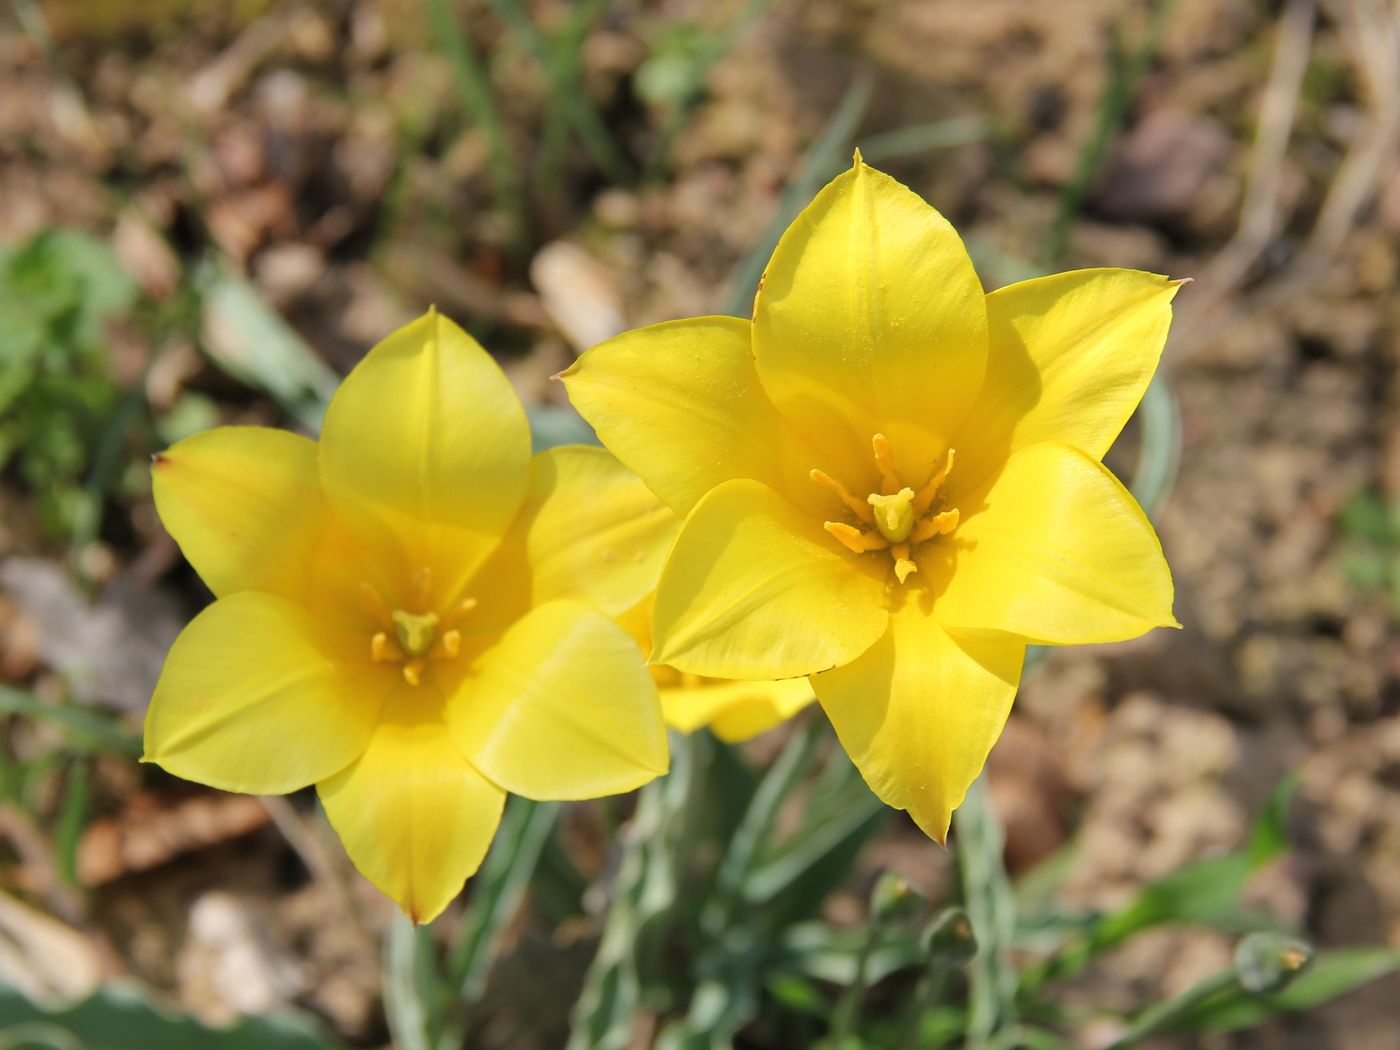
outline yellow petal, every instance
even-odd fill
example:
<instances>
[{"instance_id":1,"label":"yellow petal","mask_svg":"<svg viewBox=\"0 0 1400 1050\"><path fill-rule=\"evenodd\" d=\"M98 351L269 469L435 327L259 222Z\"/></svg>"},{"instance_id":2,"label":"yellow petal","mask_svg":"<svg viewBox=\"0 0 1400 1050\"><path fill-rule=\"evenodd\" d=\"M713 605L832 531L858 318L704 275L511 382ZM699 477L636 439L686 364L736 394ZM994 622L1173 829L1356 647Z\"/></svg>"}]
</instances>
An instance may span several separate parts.
<instances>
[{"instance_id":1,"label":"yellow petal","mask_svg":"<svg viewBox=\"0 0 1400 1050\"><path fill-rule=\"evenodd\" d=\"M241 592L215 601L183 630L168 655L146 717L144 757L176 775L225 790L263 794L286 793L306 786L342 769L362 752L395 676L371 667L350 667L349 653L341 652L302 608L284 598L260 592Z\"/></svg>"},{"instance_id":2,"label":"yellow petal","mask_svg":"<svg viewBox=\"0 0 1400 1050\"><path fill-rule=\"evenodd\" d=\"M883 634L888 616L884 603L889 558L853 554L838 545L823 529L820 517L801 513L766 486L751 480L733 480L720 485L698 503L686 521L668 559L657 592L653 625L655 644L652 660L690 673L720 678L766 680L806 675L850 661Z\"/></svg>"},{"instance_id":3,"label":"yellow petal","mask_svg":"<svg viewBox=\"0 0 1400 1050\"><path fill-rule=\"evenodd\" d=\"M630 608L653 589L681 520L636 477L603 448L572 446L552 449L534 457L525 505L513 531L523 537L532 605L539 605L558 599L580 599L613 615Z\"/></svg>"},{"instance_id":4,"label":"yellow petal","mask_svg":"<svg viewBox=\"0 0 1400 1050\"><path fill-rule=\"evenodd\" d=\"M816 499L806 473L818 463L766 397L755 373L748 321L716 316L662 323L617 336L585 352L562 376L573 404L596 431L604 444L678 514L685 515L706 492L727 480L743 477L761 481L780 491L794 490Z\"/></svg>"},{"instance_id":5,"label":"yellow petal","mask_svg":"<svg viewBox=\"0 0 1400 1050\"><path fill-rule=\"evenodd\" d=\"M710 680L694 685L663 687L660 693L663 714L668 725L684 733L708 725L719 738L729 743L741 742L777 726L807 706L813 699L813 690L807 679L796 678L771 682L741 682Z\"/></svg>"},{"instance_id":6,"label":"yellow petal","mask_svg":"<svg viewBox=\"0 0 1400 1050\"><path fill-rule=\"evenodd\" d=\"M615 622L579 602L557 601L538 607L512 626L463 682L448 706L448 721L456 745L489 778L509 791L537 800L593 798L632 790L666 772L668 761L666 736L654 685L634 641Z\"/></svg>"},{"instance_id":7,"label":"yellow petal","mask_svg":"<svg viewBox=\"0 0 1400 1050\"><path fill-rule=\"evenodd\" d=\"M853 167L827 185L789 227L772 256L755 301L753 344L758 375L771 400L811 443L827 451L838 475L851 484L854 465L867 472L872 434L883 433L891 439L900 476L922 478L945 448L982 384L987 348L985 294L960 239L948 222L914 193L885 174L864 165L858 157Z\"/></svg>"},{"instance_id":8,"label":"yellow petal","mask_svg":"<svg viewBox=\"0 0 1400 1050\"><path fill-rule=\"evenodd\" d=\"M875 794L893 808L905 809L930 838L944 844L952 812L979 773L1011 710L1026 646L1016 642L957 638L945 631L913 601L891 616L890 630L867 652L852 663L812 678L812 685L843 746Z\"/></svg>"},{"instance_id":9,"label":"yellow petal","mask_svg":"<svg viewBox=\"0 0 1400 1050\"><path fill-rule=\"evenodd\" d=\"M1063 273L1010 285L987 296L990 348L984 387L956 440L959 484L978 484L1011 450L1046 441L1065 442L1100 460L1135 409L1157 367L1171 320L1171 302L1181 284L1156 274L1122 269L1094 269Z\"/></svg>"},{"instance_id":10,"label":"yellow petal","mask_svg":"<svg viewBox=\"0 0 1400 1050\"><path fill-rule=\"evenodd\" d=\"M1132 497L1104 467L1082 451L1058 444L1039 444L1014 453L980 502L962 507L966 515L951 539L957 557L945 590L935 600L934 613L944 625L965 632L1013 634L1039 643L1064 644L1116 641L1136 637L1157 626L1178 626L1172 614L1173 588L1170 572L1154 529ZM943 570L931 564L924 570L933 578Z\"/></svg>"},{"instance_id":11,"label":"yellow petal","mask_svg":"<svg viewBox=\"0 0 1400 1050\"><path fill-rule=\"evenodd\" d=\"M452 744L441 716L442 700L426 687L401 686L386 706L384 717L359 760L317 786L328 817L358 870L418 924L434 919L461 890L466 879L476 872L490 845L502 813L505 793L478 772Z\"/></svg>"},{"instance_id":12,"label":"yellow petal","mask_svg":"<svg viewBox=\"0 0 1400 1050\"><path fill-rule=\"evenodd\" d=\"M407 573L429 564L440 577L434 585L447 594L476 569L499 541L518 510L526 486L530 449L528 426L521 404L500 368L466 332L433 310L380 342L344 381L328 407L321 442L320 466L325 492L348 526L377 549L397 547Z\"/></svg>"},{"instance_id":13,"label":"yellow petal","mask_svg":"<svg viewBox=\"0 0 1400 1050\"><path fill-rule=\"evenodd\" d=\"M320 534L324 513L315 442L291 433L265 428L224 426L187 438L155 457L152 474L154 499L161 520L211 591L220 596L251 589L270 591L296 598L305 592L307 563Z\"/></svg>"}]
</instances>

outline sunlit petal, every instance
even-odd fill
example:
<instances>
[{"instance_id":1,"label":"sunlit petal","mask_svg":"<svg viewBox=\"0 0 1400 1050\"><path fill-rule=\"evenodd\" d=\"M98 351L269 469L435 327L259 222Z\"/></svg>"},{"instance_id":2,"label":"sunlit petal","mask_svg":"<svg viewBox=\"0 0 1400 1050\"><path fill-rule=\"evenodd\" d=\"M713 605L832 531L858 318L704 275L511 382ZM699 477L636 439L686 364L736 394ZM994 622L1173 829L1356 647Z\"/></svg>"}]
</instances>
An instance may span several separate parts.
<instances>
[{"instance_id":1,"label":"sunlit petal","mask_svg":"<svg viewBox=\"0 0 1400 1050\"><path fill-rule=\"evenodd\" d=\"M502 812L505 793L476 770L453 745L441 718L441 699L425 688L401 686L386 706L383 720L374 732L361 758L317 787L328 817L357 868L416 923L430 922L460 892L466 879L476 872L491 843Z\"/></svg>"},{"instance_id":2,"label":"sunlit petal","mask_svg":"<svg viewBox=\"0 0 1400 1050\"><path fill-rule=\"evenodd\" d=\"M301 607L281 597L259 592L241 592L216 601L185 628L168 655L146 717L146 759L179 776L230 791L273 794L297 790L341 770L363 751L394 676L352 661Z\"/></svg>"},{"instance_id":3,"label":"sunlit petal","mask_svg":"<svg viewBox=\"0 0 1400 1050\"><path fill-rule=\"evenodd\" d=\"M906 809L928 836L945 843L952 811L960 804L1004 726L1016 692L1026 646L1017 642L958 638L946 632L914 601L891 616L890 629L870 650L850 664L814 677L811 682L844 747L874 792L891 807Z\"/></svg>"},{"instance_id":4,"label":"sunlit petal","mask_svg":"<svg viewBox=\"0 0 1400 1050\"><path fill-rule=\"evenodd\" d=\"M558 599L579 599L615 615L634 605L654 588L664 560L682 521L610 453L595 447L572 446L553 449L536 456L532 463L530 485L522 512L513 530L513 540L524 545L527 577L515 585L528 588L534 606Z\"/></svg>"},{"instance_id":5,"label":"sunlit petal","mask_svg":"<svg viewBox=\"0 0 1400 1050\"><path fill-rule=\"evenodd\" d=\"M883 633L887 618L884 602L888 560L845 552L823 529L821 518L800 512L767 487L753 480L733 480L718 487L702 500L687 519L667 561L657 593L653 625L655 649L652 659L690 673L729 679L769 679L801 676L845 663L861 653Z\"/></svg>"},{"instance_id":6,"label":"sunlit petal","mask_svg":"<svg viewBox=\"0 0 1400 1050\"><path fill-rule=\"evenodd\" d=\"M152 472L153 493L160 519L212 592L220 596L251 589L271 591L299 599L306 591L307 561L316 546L325 514L317 468L317 449L314 441L288 432L261 427L220 427L185 439L155 457Z\"/></svg>"},{"instance_id":7,"label":"sunlit petal","mask_svg":"<svg viewBox=\"0 0 1400 1050\"><path fill-rule=\"evenodd\" d=\"M756 479L797 499L815 499L806 476L819 458L803 445L792 427L778 414L759 383L754 366L750 322L734 318L713 316L664 323L625 333L591 349L561 375L571 400L608 448L679 514L685 515L705 493L725 481L737 478Z\"/></svg>"},{"instance_id":8,"label":"sunlit petal","mask_svg":"<svg viewBox=\"0 0 1400 1050\"><path fill-rule=\"evenodd\" d=\"M832 457L820 467L846 472L853 454L864 467L872 434L882 432L892 440L899 469L910 476L922 476L944 449L981 386L987 351L986 296L959 237L946 220L908 188L857 160L853 167L827 185L789 227L772 256L755 301L753 345L759 379L774 404L808 439Z\"/></svg>"},{"instance_id":9,"label":"sunlit petal","mask_svg":"<svg viewBox=\"0 0 1400 1050\"><path fill-rule=\"evenodd\" d=\"M1151 273L1121 269L1093 269L1056 274L1007 286L987 296L990 343L986 380L980 396L954 442L959 454L959 483L977 485L1010 451L1045 441L1063 442L1101 459L1139 403L1158 364L1171 319L1171 302L1181 283Z\"/></svg>"},{"instance_id":10,"label":"sunlit petal","mask_svg":"<svg viewBox=\"0 0 1400 1050\"><path fill-rule=\"evenodd\" d=\"M379 343L343 382L327 410L321 442L320 472L327 495L348 526L377 549L395 549L406 571L428 564L439 568L438 586L449 592L476 569L501 539L520 506L528 478L530 439L523 408L500 368L469 334L432 310Z\"/></svg>"},{"instance_id":11,"label":"sunlit petal","mask_svg":"<svg viewBox=\"0 0 1400 1050\"><path fill-rule=\"evenodd\" d=\"M1057 444L1040 444L1015 452L979 504L965 506L966 516L952 538L957 557L945 590L938 596L933 609L941 623L961 631L1013 634L1036 642L1068 644L1125 640L1159 626L1175 626L1172 579L1155 531L1130 494L1102 465L1080 450ZM926 571L932 577L940 571L930 564Z\"/></svg>"},{"instance_id":12,"label":"sunlit petal","mask_svg":"<svg viewBox=\"0 0 1400 1050\"><path fill-rule=\"evenodd\" d=\"M660 692L663 714L668 725L683 732L690 732L707 725L721 739L729 743L741 742L777 726L804 708L814 699L812 687L807 679L796 678L770 682L707 681L696 685L663 687Z\"/></svg>"},{"instance_id":13,"label":"sunlit petal","mask_svg":"<svg viewBox=\"0 0 1400 1050\"><path fill-rule=\"evenodd\" d=\"M449 704L448 720L456 746L487 776L511 792L538 800L592 798L631 790L665 772L668 762L666 736L655 688L634 640L615 622L592 608L573 601L555 601L538 607L512 626L463 682Z\"/></svg>"}]
</instances>

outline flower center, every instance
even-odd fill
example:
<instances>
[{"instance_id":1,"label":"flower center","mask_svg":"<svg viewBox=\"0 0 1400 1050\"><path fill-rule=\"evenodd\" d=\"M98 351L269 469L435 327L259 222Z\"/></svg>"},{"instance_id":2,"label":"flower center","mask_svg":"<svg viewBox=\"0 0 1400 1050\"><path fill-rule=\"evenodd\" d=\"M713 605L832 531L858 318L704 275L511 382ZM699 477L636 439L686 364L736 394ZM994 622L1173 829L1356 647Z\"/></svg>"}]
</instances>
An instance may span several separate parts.
<instances>
[{"instance_id":1,"label":"flower center","mask_svg":"<svg viewBox=\"0 0 1400 1050\"><path fill-rule=\"evenodd\" d=\"M913 547L939 536L950 533L956 528L960 515L957 508L945 508L939 492L954 466L955 450L949 448L942 463L917 491L901 484L895 471L892 447L885 435L876 433L872 439L873 456L881 475L881 491L869 494L863 502L852 495L840 482L818 469L810 470L809 477L833 492L857 520L857 524L825 520L824 529L855 554L888 549L893 560L895 573L901 585L918 568L911 556Z\"/></svg>"},{"instance_id":2,"label":"flower center","mask_svg":"<svg viewBox=\"0 0 1400 1050\"><path fill-rule=\"evenodd\" d=\"M419 685L429 661L451 660L460 653L461 633L454 625L477 605L475 598L464 598L443 615L425 608L430 590L431 574L425 567L417 573L410 588L410 609L391 609L377 589L367 582L360 583L361 596L366 609L382 628L371 635L369 647L371 659L376 662L392 662L400 664L404 681L413 686Z\"/></svg>"}]
</instances>

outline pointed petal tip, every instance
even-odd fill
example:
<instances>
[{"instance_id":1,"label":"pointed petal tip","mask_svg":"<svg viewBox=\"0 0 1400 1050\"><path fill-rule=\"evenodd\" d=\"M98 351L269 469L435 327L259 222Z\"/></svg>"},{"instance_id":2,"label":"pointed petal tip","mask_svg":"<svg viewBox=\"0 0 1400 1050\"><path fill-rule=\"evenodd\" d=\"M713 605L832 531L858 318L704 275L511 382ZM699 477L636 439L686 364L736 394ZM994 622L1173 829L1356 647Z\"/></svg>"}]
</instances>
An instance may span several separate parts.
<instances>
[{"instance_id":1,"label":"pointed petal tip","mask_svg":"<svg viewBox=\"0 0 1400 1050\"><path fill-rule=\"evenodd\" d=\"M150 456L153 468L159 468L168 465L170 461L168 453L164 451L160 452L154 453Z\"/></svg>"},{"instance_id":2,"label":"pointed petal tip","mask_svg":"<svg viewBox=\"0 0 1400 1050\"><path fill-rule=\"evenodd\" d=\"M1181 278L1171 279L1167 282L1173 286L1180 287L1189 284L1194 283L1195 278L1191 277L1183 277Z\"/></svg>"},{"instance_id":3,"label":"pointed petal tip","mask_svg":"<svg viewBox=\"0 0 1400 1050\"><path fill-rule=\"evenodd\" d=\"M860 168L865 166L860 148L856 147L853 152L852 168Z\"/></svg>"}]
</instances>

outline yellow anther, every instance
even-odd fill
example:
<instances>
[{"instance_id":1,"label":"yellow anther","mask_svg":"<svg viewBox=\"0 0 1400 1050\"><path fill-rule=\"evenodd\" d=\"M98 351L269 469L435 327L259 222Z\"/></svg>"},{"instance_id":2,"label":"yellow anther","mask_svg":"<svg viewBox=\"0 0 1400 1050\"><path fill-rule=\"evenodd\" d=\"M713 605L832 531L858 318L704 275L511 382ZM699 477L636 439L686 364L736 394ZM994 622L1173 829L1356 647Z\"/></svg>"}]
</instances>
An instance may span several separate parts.
<instances>
[{"instance_id":1,"label":"yellow anther","mask_svg":"<svg viewBox=\"0 0 1400 1050\"><path fill-rule=\"evenodd\" d=\"M367 582L361 582L358 589L362 605L366 611L387 629L392 629L393 623L390 611L377 589Z\"/></svg>"},{"instance_id":2,"label":"yellow anther","mask_svg":"<svg viewBox=\"0 0 1400 1050\"><path fill-rule=\"evenodd\" d=\"M878 533L859 530L845 523L826 521L824 525L825 530L851 551L857 554L882 549L888 546L888 541Z\"/></svg>"},{"instance_id":3,"label":"yellow anther","mask_svg":"<svg viewBox=\"0 0 1400 1050\"><path fill-rule=\"evenodd\" d=\"M896 474L892 446L888 438L880 432L872 436L872 448L876 464L881 473L882 492L893 493L899 490L901 486Z\"/></svg>"},{"instance_id":4,"label":"yellow anther","mask_svg":"<svg viewBox=\"0 0 1400 1050\"><path fill-rule=\"evenodd\" d=\"M937 495L940 488L951 473L955 458L955 452L954 448L949 448L945 455L943 464L929 479L919 491L914 500L914 507L916 515L922 516L929 509Z\"/></svg>"},{"instance_id":5,"label":"yellow anther","mask_svg":"<svg viewBox=\"0 0 1400 1050\"><path fill-rule=\"evenodd\" d=\"M446 628L454 626L463 617L473 610L478 604L478 599L467 597L458 602L442 619L442 626Z\"/></svg>"},{"instance_id":6,"label":"yellow anther","mask_svg":"<svg viewBox=\"0 0 1400 1050\"><path fill-rule=\"evenodd\" d=\"M438 617L435 613L415 614L402 611L393 611L392 616L395 625L398 642L407 655L417 657L427 653L434 639L439 621Z\"/></svg>"},{"instance_id":7,"label":"yellow anther","mask_svg":"<svg viewBox=\"0 0 1400 1050\"><path fill-rule=\"evenodd\" d=\"M917 571L917 565L910 559L910 549L908 543L900 543L892 546L891 553L895 561L894 570L899 581L902 585L909 575Z\"/></svg>"},{"instance_id":8,"label":"yellow anther","mask_svg":"<svg viewBox=\"0 0 1400 1050\"><path fill-rule=\"evenodd\" d=\"M433 654L437 659L451 659L459 655L461 644L461 633L453 628L444 632L439 638Z\"/></svg>"},{"instance_id":9,"label":"yellow anther","mask_svg":"<svg viewBox=\"0 0 1400 1050\"><path fill-rule=\"evenodd\" d=\"M421 684L424 661L420 658L415 658L405 662L402 666L402 676L408 684L416 687Z\"/></svg>"},{"instance_id":10,"label":"yellow anther","mask_svg":"<svg viewBox=\"0 0 1400 1050\"><path fill-rule=\"evenodd\" d=\"M869 507L857 499L838 481L819 469L814 468L809 473L810 480L824 486L834 493L848 509L850 509L863 523L874 525L874 517Z\"/></svg>"},{"instance_id":11,"label":"yellow anther","mask_svg":"<svg viewBox=\"0 0 1400 1050\"><path fill-rule=\"evenodd\" d=\"M376 662L401 662L406 656L397 643L390 638L387 633L381 631L373 635L371 639L370 651L372 660Z\"/></svg>"},{"instance_id":12,"label":"yellow anther","mask_svg":"<svg viewBox=\"0 0 1400 1050\"><path fill-rule=\"evenodd\" d=\"M910 541L915 544L920 543L938 536L951 533L957 526L960 519L960 511L954 508L929 518L920 520L911 532Z\"/></svg>"},{"instance_id":13,"label":"yellow anther","mask_svg":"<svg viewBox=\"0 0 1400 1050\"><path fill-rule=\"evenodd\" d=\"M906 487L891 495L870 494L868 502L875 512L875 524L881 535L892 543L901 543L909 537L915 523L915 513L912 505L914 494L912 489Z\"/></svg>"}]
</instances>

